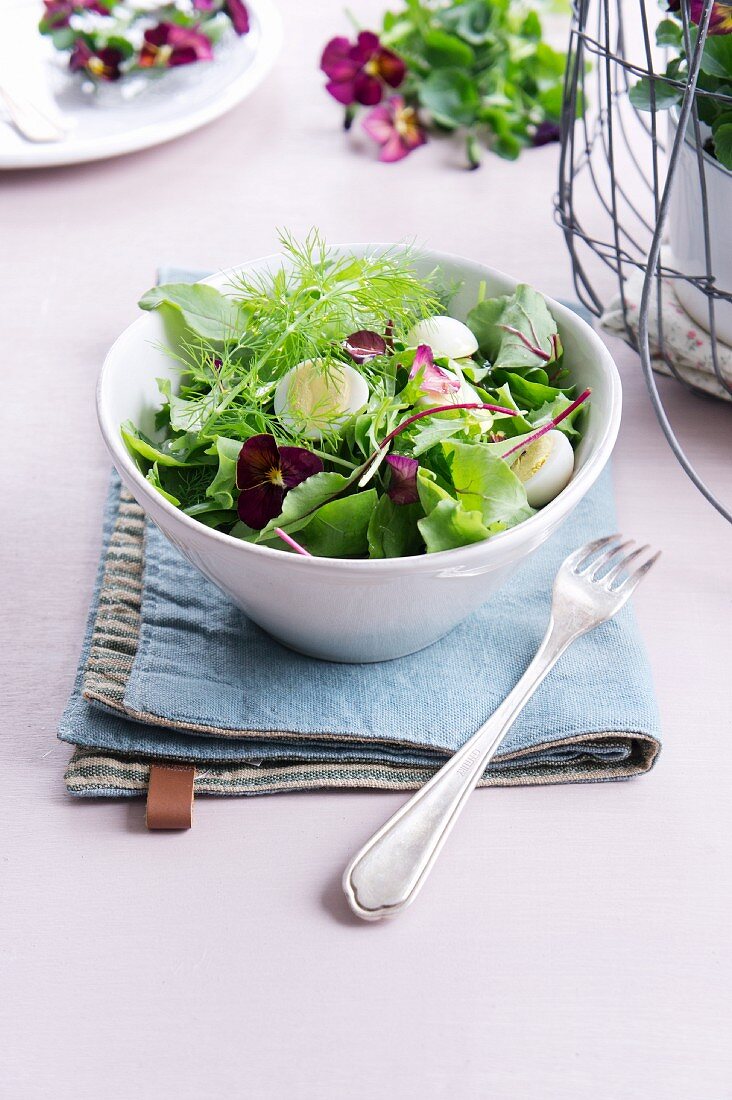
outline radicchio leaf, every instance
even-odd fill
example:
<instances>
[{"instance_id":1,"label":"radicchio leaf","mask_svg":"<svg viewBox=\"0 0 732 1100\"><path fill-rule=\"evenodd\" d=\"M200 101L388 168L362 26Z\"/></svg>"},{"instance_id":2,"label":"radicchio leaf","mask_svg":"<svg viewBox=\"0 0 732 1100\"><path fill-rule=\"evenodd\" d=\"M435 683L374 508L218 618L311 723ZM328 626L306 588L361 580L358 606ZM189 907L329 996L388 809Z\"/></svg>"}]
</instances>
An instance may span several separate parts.
<instances>
[{"instance_id":1,"label":"radicchio leaf","mask_svg":"<svg viewBox=\"0 0 732 1100\"><path fill-rule=\"evenodd\" d=\"M417 488L417 474L419 466L418 460L403 455L393 454L386 457L386 461L391 469L389 486L387 491L390 498L395 504L404 505L415 503L420 499Z\"/></svg>"},{"instance_id":2,"label":"radicchio leaf","mask_svg":"<svg viewBox=\"0 0 732 1100\"><path fill-rule=\"evenodd\" d=\"M387 350L386 339L377 333L369 330L360 330L349 335L344 342L344 349L356 364L361 364L377 356L384 355Z\"/></svg>"}]
</instances>

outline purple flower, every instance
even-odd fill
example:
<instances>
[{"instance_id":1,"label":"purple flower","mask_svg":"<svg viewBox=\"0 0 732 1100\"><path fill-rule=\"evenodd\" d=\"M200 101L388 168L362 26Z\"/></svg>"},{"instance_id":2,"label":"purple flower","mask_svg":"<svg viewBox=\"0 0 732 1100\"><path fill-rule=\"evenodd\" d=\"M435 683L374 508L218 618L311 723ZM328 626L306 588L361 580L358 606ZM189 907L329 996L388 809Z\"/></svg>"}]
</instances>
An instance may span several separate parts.
<instances>
[{"instance_id":1,"label":"purple flower","mask_svg":"<svg viewBox=\"0 0 732 1100\"><path fill-rule=\"evenodd\" d=\"M532 140L532 146L537 147L560 141L561 137L561 129L558 124L549 120L544 120L536 126Z\"/></svg>"},{"instance_id":2,"label":"purple flower","mask_svg":"<svg viewBox=\"0 0 732 1100\"><path fill-rule=\"evenodd\" d=\"M278 447L274 437L268 434L261 434L252 437L243 444L237 463L236 483L240 493L238 500L238 514L240 519L251 528L261 530L272 519L280 514L286 492L311 476L324 470L320 458L303 448L287 446Z\"/></svg>"},{"instance_id":3,"label":"purple flower","mask_svg":"<svg viewBox=\"0 0 732 1100\"><path fill-rule=\"evenodd\" d=\"M382 147L379 159L383 162L394 162L402 159L415 149L424 144L427 140L414 108L406 105L404 99L399 96L393 96L386 103L376 107L366 117L363 122L364 131Z\"/></svg>"},{"instance_id":4,"label":"purple flower","mask_svg":"<svg viewBox=\"0 0 732 1100\"><path fill-rule=\"evenodd\" d=\"M120 78L121 74L120 66L124 56L121 51L114 47L106 47L94 51L83 39L78 39L74 46L69 59L69 66L72 72L84 71L96 80L112 82Z\"/></svg>"},{"instance_id":5,"label":"purple flower","mask_svg":"<svg viewBox=\"0 0 732 1100\"><path fill-rule=\"evenodd\" d=\"M329 78L326 89L337 101L347 107L357 103L367 106L374 106L382 101L384 86L397 89L403 81L406 73L406 66L398 55L381 45L378 36L372 32L364 31L359 33L355 45L344 37L335 37L328 42L321 57L321 69Z\"/></svg>"},{"instance_id":6,"label":"purple flower","mask_svg":"<svg viewBox=\"0 0 732 1100\"><path fill-rule=\"evenodd\" d=\"M375 332L368 330L360 330L347 337L344 343L344 349L356 364L362 364L377 356L384 355L388 349L386 339Z\"/></svg>"},{"instance_id":7,"label":"purple flower","mask_svg":"<svg viewBox=\"0 0 732 1100\"><path fill-rule=\"evenodd\" d=\"M44 12L39 29L44 32L68 26L71 15L86 11L104 15L109 14L109 8L100 0L44 0Z\"/></svg>"},{"instance_id":8,"label":"purple flower","mask_svg":"<svg viewBox=\"0 0 732 1100\"><path fill-rule=\"evenodd\" d=\"M709 26L709 35L715 35L728 34L732 33L732 4L717 0L712 6L712 13ZM702 20L704 4L704 0L690 0L690 12L692 21L698 25Z\"/></svg>"},{"instance_id":9,"label":"purple flower","mask_svg":"<svg viewBox=\"0 0 732 1100\"><path fill-rule=\"evenodd\" d=\"M239 35L246 35L250 29L250 23L248 10L242 0L225 0L220 10L225 11L228 15L235 31ZM219 0L193 0L193 8L198 11L211 12L219 9Z\"/></svg>"},{"instance_id":10,"label":"purple flower","mask_svg":"<svg viewBox=\"0 0 732 1100\"><path fill-rule=\"evenodd\" d=\"M385 462L389 464L391 471L389 485L387 492L391 500L398 505L415 504L419 498L417 487L417 472L420 466L416 459L397 454L387 455Z\"/></svg>"},{"instance_id":11,"label":"purple flower","mask_svg":"<svg viewBox=\"0 0 732 1100\"><path fill-rule=\"evenodd\" d=\"M732 4L719 0L715 0L712 6L712 12L709 25L709 35L719 35L732 33ZM702 21L704 9L704 0L690 0L689 6L690 18L694 24L699 25ZM681 9L681 0L670 0L667 10L678 13Z\"/></svg>"},{"instance_id":12,"label":"purple flower","mask_svg":"<svg viewBox=\"0 0 732 1100\"><path fill-rule=\"evenodd\" d=\"M242 0L225 0L224 7L230 18L235 31L238 35L242 36L248 33L250 29L250 23L248 10Z\"/></svg>"},{"instance_id":13,"label":"purple flower","mask_svg":"<svg viewBox=\"0 0 732 1100\"><path fill-rule=\"evenodd\" d=\"M213 58L213 50L211 42L207 36L197 30L180 26L166 22L161 22L156 26L145 31L143 44L138 62L141 67L173 67Z\"/></svg>"},{"instance_id":14,"label":"purple flower","mask_svg":"<svg viewBox=\"0 0 732 1100\"><path fill-rule=\"evenodd\" d=\"M420 391L426 396L440 400L451 397L450 395L459 391L461 386L460 379L452 377L435 364L431 347L423 344L417 348L409 376L411 380L420 375Z\"/></svg>"}]
</instances>

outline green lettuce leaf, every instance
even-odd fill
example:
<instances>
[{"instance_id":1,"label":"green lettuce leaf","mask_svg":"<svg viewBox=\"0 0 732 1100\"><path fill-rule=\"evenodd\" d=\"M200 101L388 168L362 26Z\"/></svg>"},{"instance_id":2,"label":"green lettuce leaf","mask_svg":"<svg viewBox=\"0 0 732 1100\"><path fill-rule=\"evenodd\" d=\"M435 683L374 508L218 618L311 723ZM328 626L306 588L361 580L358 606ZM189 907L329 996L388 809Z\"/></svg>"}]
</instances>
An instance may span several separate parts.
<instances>
[{"instance_id":1,"label":"green lettuce leaf","mask_svg":"<svg viewBox=\"0 0 732 1100\"><path fill-rule=\"evenodd\" d=\"M279 527L289 533L301 530L308 522L310 514L346 488L350 483L348 478L338 473L322 472L311 476L289 491L284 498L282 512L272 520L267 525L259 534L259 541L264 541L272 537L275 528Z\"/></svg>"},{"instance_id":2,"label":"green lettuce leaf","mask_svg":"<svg viewBox=\"0 0 732 1100\"><path fill-rule=\"evenodd\" d=\"M141 309L149 311L164 308L180 316L186 326L197 335L207 341L224 342L232 339L242 332L246 324L246 313L237 303L211 286L199 283L193 284L180 283L155 286L145 293L138 303Z\"/></svg>"},{"instance_id":3,"label":"green lettuce leaf","mask_svg":"<svg viewBox=\"0 0 732 1100\"><path fill-rule=\"evenodd\" d=\"M486 527L498 523L510 527L532 515L534 511L528 504L524 486L505 461L492 452L489 445L475 444L448 443L443 446L451 466L451 473L458 499L466 510L479 512Z\"/></svg>"},{"instance_id":4,"label":"green lettuce leaf","mask_svg":"<svg viewBox=\"0 0 732 1100\"><path fill-rule=\"evenodd\" d=\"M523 407L529 410L537 410L546 404L552 402L561 395L562 391L556 387L549 386L541 382L530 381L525 377L509 372L500 375L506 381L515 400L519 401Z\"/></svg>"},{"instance_id":5,"label":"green lettuce leaf","mask_svg":"<svg viewBox=\"0 0 732 1100\"><path fill-rule=\"evenodd\" d=\"M205 423L212 414L216 406L217 400L216 394L212 391L195 398L184 398L173 392L171 380L167 378L157 378L157 385L167 404L170 424L173 430L186 433L200 433Z\"/></svg>"},{"instance_id":6,"label":"green lettuce leaf","mask_svg":"<svg viewBox=\"0 0 732 1100\"><path fill-rule=\"evenodd\" d=\"M368 529L378 498L377 491L372 488L351 496L335 499L319 507L305 522L300 535L304 546L314 555L324 557L360 557L369 553Z\"/></svg>"},{"instance_id":7,"label":"green lettuce leaf","mask_svg":"<svg viewBox=\"0 0 732 1100\"><path fill-rule=\"evenodd\" d=\"M444 487L439 484L433 471L420 466L417 473L417 488L421 505L425 514L429 514L441 501L455 499Z\"/></svg>"},{"instance_id":8,"label":"green lettuce leaf","mask_svg":"<svg viewBox=\"0 0 732 1100\"><path fill-rule=\"evenodd\" d=\"M188 455L185 451L177 453L173 450L172 444L176 441L166 440L162 443L156 443L149 439L143 434L130 422L126 422L119 427L122 437L133 458L141 457L150 462L171 466L184 466L188 464Z\"/></svg>"},{"instance_id":9,"label":"green lettuce leaf","mask_svg":"<svg viewBox=\"0 0 732 1100\"><path fill-rule=\"evenodd\" d=\"M168 501L175 506L179 506L181 502L178 498L164 488L160 479L160 473L158 464L156 461L145 476L149 483Z\"/></svg>"},{"instance_id":10,"label":"green lettuce leaf","mask_svg":"<svg viewBox=\"0 0 732 1100\"><path fill-rule=\"evenodd\" d=\"M395 504L385 492L379 500L370 518L367 534L370 557L375 559L408 556L422 553L424 546L417 524L424 514L423 510L419 503L404 505Z\"/></svg>"},{"instance_id":11,"label":"green lettuce leaf","mask_svg":"<svg viewBox=\"0 0 732 1100\"><path fill-rule=\"evenodd\" d=\"M236 499L236 474L237 462L242 446L241 441L232 439L222 436L218 436L213 446L208 453L216 454L219 463L217 473L206 491L206 495L215 504L222 509L227 510L234 508Z\"/></svg>"},{"instance_id":12,"label":"green lettuce leaf","mask_svg":"<svg viewBox=\"0 0 732 1100\"><path fill-rule=\"evenodd\" d=\"M521 283L511 297L486 300L480 303L468 314L467 323L476 336L482 354L492 362L493 367L508 370L524 370L544 365L545 360L535 354L515 332L507 331L505 326L522 334L528 342L549 355L553 355L552 337L557 337L557 327L542 295L527 285Z\"/></svg>"},{"instance_id":13,"label":"green lettuce leaf","mask_svg":"<svg viewBox=\"0 0 732 1100\"><path fill-rule=\"evenodd\" d=\"M426 517L417 522L428 553L432 553L455 548L482 541L490 537L493 532L484 525L480 511L468 511L457 501L448 496L441 500Z\"/></svg>"},{"instance_id":14,"label":"green lettuce leaf","mask_svg":"<svg viewBox=\"0 0 732 1100\"><path fill-rule=\"evenodd\" d=\"M555 398L529 413L529 420L534 429L547 421L552 420L564 411L573 401L563 392ZM583 414L584 406L580 405L553 429L564 433L570 438L579 437L580 433L574 426L575 420Z\"/></svg>"}]
</instances>

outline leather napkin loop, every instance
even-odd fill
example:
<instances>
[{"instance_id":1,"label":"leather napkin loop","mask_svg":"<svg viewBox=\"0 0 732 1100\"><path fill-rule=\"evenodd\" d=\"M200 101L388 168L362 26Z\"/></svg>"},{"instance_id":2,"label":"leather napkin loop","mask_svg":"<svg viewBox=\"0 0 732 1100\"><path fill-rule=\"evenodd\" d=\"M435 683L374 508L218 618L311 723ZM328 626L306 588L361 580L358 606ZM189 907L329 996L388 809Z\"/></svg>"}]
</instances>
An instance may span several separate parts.
<instances>
[{"instance_id":1,"label":"leather napkin loop","mask_svg":"<svg viewBox=\"0 0 732 1100\"><path fill-rule=\"evenodd\" d=\"M146 810L146 822L148 830L183 830L191 828L194 791L195 767L152 764L150 770Z\"/></svg>"}]
</instances>

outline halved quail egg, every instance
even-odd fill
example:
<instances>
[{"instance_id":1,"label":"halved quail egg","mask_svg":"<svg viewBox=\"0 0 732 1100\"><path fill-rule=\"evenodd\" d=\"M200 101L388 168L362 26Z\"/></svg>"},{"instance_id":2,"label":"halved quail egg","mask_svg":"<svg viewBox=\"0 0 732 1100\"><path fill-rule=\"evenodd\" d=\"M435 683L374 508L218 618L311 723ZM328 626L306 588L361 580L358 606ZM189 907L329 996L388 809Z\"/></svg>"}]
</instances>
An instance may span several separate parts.
<instances>
[{"instance_id":1,"label":"halved quail egg","mask_svg":"<svg viewBox=\"0 0 732 1100\"><path fill-rule=\"evenodd\" d=\"M511 465L512 470L524 484L529 505L535 508L540 508L555 498L567 485L571 479L574 469L574 452L568 437L558 430L551 430L528 445L525 450L520 451Z\"/></svg>"},{"instance_id":2,"label":"halved quail egg","mask_svg":"<svg viewBox=\"0 0 732 1100\"><path fill-rule=\"evenodd\" d=\"M478 351L478 343L472 331L462 322L450 316L438 316L423 320L415 324L406 335L406 344L412 348L424 343L431 347L434 357L446 357L454 360L467 359Z\"/></svg>"},{"instance_id":3,"label":"halved quail egg","mask_svg":"<svg viewBox=\"0 0 732 1100\"><path fill-rule=\"evenodd\" d=\"M274 412L282 421L310 439L321 439L324 435L338 430L349 418L365 406L369 397L368 385L362 375L349 364L336 361L327 362L315 359L303 361L289 370L279 382L274 395Z\"/></svg>"}]
</instances>

